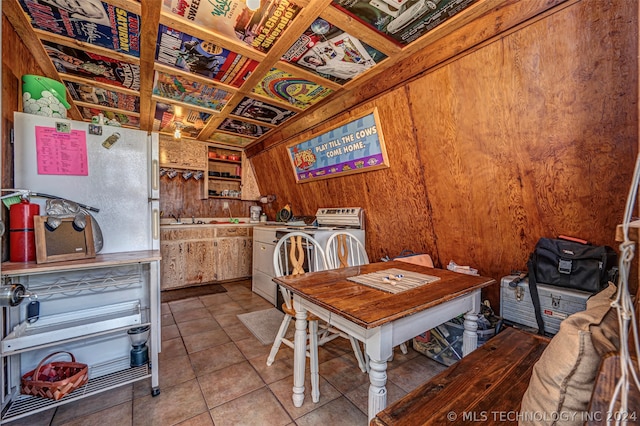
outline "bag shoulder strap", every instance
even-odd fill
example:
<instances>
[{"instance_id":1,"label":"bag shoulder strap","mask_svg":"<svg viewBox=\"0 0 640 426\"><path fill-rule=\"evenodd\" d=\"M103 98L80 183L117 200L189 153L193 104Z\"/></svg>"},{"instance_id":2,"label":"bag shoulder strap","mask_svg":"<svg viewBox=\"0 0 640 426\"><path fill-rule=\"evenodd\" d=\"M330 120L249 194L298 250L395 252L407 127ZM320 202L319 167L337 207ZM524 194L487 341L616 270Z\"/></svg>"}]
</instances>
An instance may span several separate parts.
<instances>
[{"instance_id":1,"label":"bag shoulder strap","mask_svg":"<svg viewBox=\"0 0 640 426\"><path fill-rule=\"evenodd\" d=\"M535 273L535 252L530 257L527 263L527 266L529 274L529 290L533 304L536 321L538 325L538 334L544 335L544 322L542 317L541 306L537 287L537 283Z\"/></svg>"}]
</instances>

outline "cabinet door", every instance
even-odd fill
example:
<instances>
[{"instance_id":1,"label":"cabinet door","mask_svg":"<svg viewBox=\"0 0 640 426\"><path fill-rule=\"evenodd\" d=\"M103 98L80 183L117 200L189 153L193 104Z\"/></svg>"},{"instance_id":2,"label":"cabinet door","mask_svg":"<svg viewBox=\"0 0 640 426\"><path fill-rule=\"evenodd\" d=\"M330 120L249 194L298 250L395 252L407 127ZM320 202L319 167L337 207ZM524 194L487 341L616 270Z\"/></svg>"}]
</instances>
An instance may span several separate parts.
<instances>
[{"instance_id":1,"label":"cabinet door","mask_svg":"<svg viewBox=\"0 0 640 426\"><path fill-rule=\"evenodd\" d=\"M237 278L236 272L238 268L238 249L237 244L238 237L223 237L215 239L215 271L216 280L221 281Z\"/></svg>"},{"instance_id":2,"label":"cabinet door","mask_svg":"<svg viewBox=\"0 0 640 426\"><path fill-rule=\"evenodd\" d=\"M199 284L209 282L215 280L215 265L214 248L211 240L195 240L187 243L187 249L185 255L186 271L185 284Z\"/></svg>"},{"instance_id":3,"label":"cabinet door","mask_svg":"<svg viewBox=\"0 0 640 426\"><path fill-rule=\"evenodd\" d=\"M180 287L184 285L186 266L186 258L183 254L186 250L186 241L161 241L161 249L162 261L160 262L161 268L161 289L164 290Z\"/></svg>"},{"instance_id":4,"label":"cabinet door","mask_svg":"<svg viewBox=\"0 0 640 426\"><path fill-rule=\"evenodd\" d=\"M164 167L172 167L196 170L201 170L205 171L207 168L207 147L203 144L185 139L177 141L165 135L161 135L159 143L159 157L160 165Z\"/></svg>"},{"instance_id":5,"label":"cabinet door","mask_svg":"<svg viewBox=\"0 0 640 426\"><path fill-rule=\"evenodd\" d=\"M239 250L238 259L239 257L238 270L238 277L248 277L252 275L252 264L253 246L253 242L252 237L245 237L243 238L237 238L240 240L238 246Z\"/></svg>"},{"instance_id":6,"label":"cabinet door","mask_svg":"<svg viewBox=\"0 0 640 426\"><path fill-rule=\"evenodd\" d=\"M241 196L242 200L258 200L260 197L260 193L254 171L251 163L244 152L242 154L242 189Z\"/></svg>"}]
</instances>

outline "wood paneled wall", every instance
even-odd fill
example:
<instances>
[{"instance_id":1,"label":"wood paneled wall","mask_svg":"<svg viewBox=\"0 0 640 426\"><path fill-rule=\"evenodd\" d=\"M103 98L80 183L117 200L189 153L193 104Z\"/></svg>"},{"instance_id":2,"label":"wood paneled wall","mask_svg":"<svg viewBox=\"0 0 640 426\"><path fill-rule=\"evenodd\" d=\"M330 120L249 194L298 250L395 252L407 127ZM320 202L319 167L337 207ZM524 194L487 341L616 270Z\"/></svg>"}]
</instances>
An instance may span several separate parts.
<instances>
[{"instance_id":1,"label":"wood paneled wall","mask_svg":"<svg viewBox=\"0 0 640 426\"><path fill-rule=\"evenodd\" d=\"M302 135L311 137L338 122L377 106L391 164L388 169L296 185L286 151L286 140L251 158L262 193L277 193L278 199L268 211L271 219L285 203L291 203L295 215L314 214L318 207L359 206L366 208L367 250L371 259L396 255L404 249L430 253L439 267L451 261L478 268L482 274L498 279L514 270L522 269L538 238L544 236L571 235L615 247L615 227L621 220L638 149L638 5L633 1L596 2L584 0L570 4L457 58L386 94L336 116ZM495 285L484 294L495 305L499 301L499 288Z\"/></svg>"},{"instance_id":2,"label":"wood paneled wall","mask_svg":"<svg viewBox=\"0 0 640 426\"><path fill-rule=\"evenodd\" d=\"M164 217L170 217L171 214L179 215L184 221L188 222L190 217L229 217L229 211L223 209L223 201L229 202L229 207L231 214L234 218L241 217L246 218L250 216L250 207L257 204L252 201L244 201L232 199L201 199L203 182L191 179L184 181L179 174L176 178L170 180L167 176L162 176L160 182L160 208Z\"/></svg>"}]
</instances>

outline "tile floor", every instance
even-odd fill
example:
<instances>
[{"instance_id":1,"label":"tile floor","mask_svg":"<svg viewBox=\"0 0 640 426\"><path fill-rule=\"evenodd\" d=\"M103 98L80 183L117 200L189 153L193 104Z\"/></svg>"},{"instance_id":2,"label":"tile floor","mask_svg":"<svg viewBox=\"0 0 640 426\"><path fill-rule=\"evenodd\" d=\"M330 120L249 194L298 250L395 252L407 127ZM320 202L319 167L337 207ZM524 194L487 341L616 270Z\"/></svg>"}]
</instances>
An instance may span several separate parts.
<instances>
[{"instance_id":1,"label":"tile floor","mask_svg":"<svg viewBox=\"0 0 640 426\"><path fill-rule=\"evenodd\" d=\"M283 345L273 365L268 367L265 362L271 346L262 344L237 318L237 314L265 309L273 306L250 290L250 280L224 284L228 292L201 296L162 304L162 350L159 357L161 394L155 398L150 395L150 380L120 387L108 392L71 403L9 423L13 426L66 425L151 425L214 426L234 425L367 425L368 376L360 371L347 339L335 339L319 349L320 401L314 404L309 395L310 383L306 384L306 398L302 407L296 409L291 402L293 350ZM398 399L446 367L409 348L406 356L396 347L394 360L388 364L388 403Z\"/></svg>"}]
</instances>

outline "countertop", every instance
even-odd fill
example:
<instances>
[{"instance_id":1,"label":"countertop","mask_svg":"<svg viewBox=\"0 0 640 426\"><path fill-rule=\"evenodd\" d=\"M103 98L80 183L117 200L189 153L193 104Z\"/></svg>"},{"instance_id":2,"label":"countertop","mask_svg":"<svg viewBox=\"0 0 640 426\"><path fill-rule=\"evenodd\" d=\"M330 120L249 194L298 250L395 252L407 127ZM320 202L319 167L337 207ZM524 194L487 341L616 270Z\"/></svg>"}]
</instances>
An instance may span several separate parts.
<instances>
[{"instance_id":1,"label":"countertop","mask_svg":"<svg viewBox=\"0 0 640 426\"><path fill-rule=\"evenodd\" d=\"M243 227L259 225L261 223L255 222L250 222L249 218L234 218L240 221L237 223L231 223L229 217L225 218L187 218L181 219L181 223L176 223L175 219L161 219L160 225L162 229L170 228L172 229L177 228L210 226L219 227Z\"/></svg>"}]
</instances>

